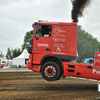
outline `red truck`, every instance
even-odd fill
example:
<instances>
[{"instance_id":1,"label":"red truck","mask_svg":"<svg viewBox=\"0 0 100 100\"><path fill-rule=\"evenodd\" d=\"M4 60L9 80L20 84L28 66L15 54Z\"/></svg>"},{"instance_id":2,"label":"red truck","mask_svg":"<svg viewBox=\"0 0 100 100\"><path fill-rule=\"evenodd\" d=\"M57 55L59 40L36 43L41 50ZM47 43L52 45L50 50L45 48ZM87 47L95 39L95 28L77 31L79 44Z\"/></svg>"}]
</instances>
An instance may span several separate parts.
<instances>
[{"instance_id":1,"label":"red truck","mask_svg":"<svg viewBox=\"0 0 100 100\"><path fill-rule=\"evenodd\" d=\"M53 81L58 80L60 79L62 75L67 76L81 77L84 78L100 80L100 53L97 52L95 55L95 64L93 65L82 64L74 63L70 63L70 61L75 60L76 60L77 52L77 23L73 22L69 23L60 22L56 22L38 21L40 22L36 22L32 25L34 29L33 38L30 40L28 52L30 53L28 65L28 68L32 70L37 72L41 72L42 77L46 80L49 81Z\"/></svg>"}]
</instances>

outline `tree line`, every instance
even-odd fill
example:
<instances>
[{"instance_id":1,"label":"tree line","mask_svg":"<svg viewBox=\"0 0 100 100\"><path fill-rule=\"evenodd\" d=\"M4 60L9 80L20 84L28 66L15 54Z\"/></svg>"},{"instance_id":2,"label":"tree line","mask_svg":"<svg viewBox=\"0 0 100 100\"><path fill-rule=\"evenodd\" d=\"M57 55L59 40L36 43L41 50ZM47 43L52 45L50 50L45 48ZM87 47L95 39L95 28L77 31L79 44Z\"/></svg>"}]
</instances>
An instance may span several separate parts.
<instances>
[{"instance_id":1,"label":"tree line","mask_svg":"<svg viewBox=\"0 0 100 100\"><path fill-rule=\"evenodd\" d=\"M88 58L94 58L94 56L95 52L96 52L100 51L100 42L98 42L97 38L94 38L91 34L87 32L83 29L82 28L79 24L77 27L77 47L78 55L77 62L81 62L82 57L83 59ZM28 32L27 31L24 37L23 43L21 47L22 48L14 48L16 49L10 48L12 49L8 48L7 47L7 52L6 57L7 59L11 59L16 57L20 55L24 49L25 47L25 42L27 41L26 47L28 50L30 38L31 40L33 35L34 30L32 30ZM1 51L0 58L3 57L4 57L4 55Z\"/></svg>"},{"instance_id":2,"label":"tree line","mask_svg":"<svg viewBox=\"0 0 100 100\"><path fill-rule=\"evenodd\" d=\"M84 30L83 30L81 26L80 25L76 28L79 28L77 29L78 33L77 31L78 34L77 39L77 47L79 58L78 56L77 62L81 62L82 57L83 59L88 58L94 58L94 56L95 52L99 52L100 50L100 42L98 42L97 38L95 38L90 34Z\"/></svg>"}]
</instances>

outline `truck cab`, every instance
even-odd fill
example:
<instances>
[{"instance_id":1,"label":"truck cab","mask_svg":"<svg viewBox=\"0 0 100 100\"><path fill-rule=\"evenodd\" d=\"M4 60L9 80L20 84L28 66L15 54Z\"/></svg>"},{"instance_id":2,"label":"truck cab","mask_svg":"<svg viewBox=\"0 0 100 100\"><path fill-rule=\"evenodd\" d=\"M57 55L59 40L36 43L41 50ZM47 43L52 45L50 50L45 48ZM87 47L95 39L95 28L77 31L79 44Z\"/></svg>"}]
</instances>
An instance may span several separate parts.
<instances>
[{"instance_id":1,"label":"truck cab","mask_svg":"<svg viewBox=\"0 0 100 100\"><path fill-rule=\"evenodd\" d=\"M58 22L38 21L40 22L36 22L32 25L34 29L34 31L32 39L30 40L28 52L30 53L28 67L30 69L37 72L41 72L42 77L47 80L50 81L58 80L62 75L64 73L63 62L68 62L76 59L77 51L77 23L73 22L72 23Z\"/></svg>"}]
</instances>

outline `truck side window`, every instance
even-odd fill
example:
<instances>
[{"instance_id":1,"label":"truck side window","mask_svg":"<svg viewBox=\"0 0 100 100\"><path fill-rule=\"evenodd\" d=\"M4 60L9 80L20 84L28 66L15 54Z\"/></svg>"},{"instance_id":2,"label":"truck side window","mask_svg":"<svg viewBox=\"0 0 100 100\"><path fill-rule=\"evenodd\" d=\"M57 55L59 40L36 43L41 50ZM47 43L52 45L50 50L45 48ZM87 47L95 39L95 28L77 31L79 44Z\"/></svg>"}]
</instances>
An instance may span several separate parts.
<instances>
[{"instance_id":1,"label":"truck side window","mask_svg":"<svg viewBox=\"0 0 100 100\"><path fill-rule=\"evenodd\" d=\"M41 30L39 25L38 27L37 25L36 31L36 35L34 36L39 37L51 37L52 27L53 26L47 25L41 25Z\"/></svg>"}]
</instances>

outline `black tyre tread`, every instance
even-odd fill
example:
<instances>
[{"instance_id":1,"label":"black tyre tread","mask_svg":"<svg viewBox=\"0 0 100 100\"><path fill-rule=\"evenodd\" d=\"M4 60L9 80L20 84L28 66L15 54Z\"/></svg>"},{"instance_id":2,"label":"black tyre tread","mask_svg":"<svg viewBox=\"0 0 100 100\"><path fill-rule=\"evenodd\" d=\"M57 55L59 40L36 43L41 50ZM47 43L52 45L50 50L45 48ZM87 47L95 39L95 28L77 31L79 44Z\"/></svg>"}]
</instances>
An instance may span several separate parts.
<instances>
[{"instance_id":1,"label":"black tyre tread","mask_svg":"<svg viewBox=\"0 0 100 100\"><path fill-rule=\"evenodd\" d=\"M54 62L50 61L48 62L47 62L44 64L43 65L41 69L41 74L44 79L48 81L56 81L59 77L61 73L60 72L60 67L58 66L59 65ZM44 70L47 65L53 65L56 69L57 72L55 76L53 77L49 77L51 78L47 77L44 73Z\"/></svg>"}]
</instances>

